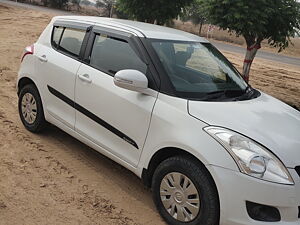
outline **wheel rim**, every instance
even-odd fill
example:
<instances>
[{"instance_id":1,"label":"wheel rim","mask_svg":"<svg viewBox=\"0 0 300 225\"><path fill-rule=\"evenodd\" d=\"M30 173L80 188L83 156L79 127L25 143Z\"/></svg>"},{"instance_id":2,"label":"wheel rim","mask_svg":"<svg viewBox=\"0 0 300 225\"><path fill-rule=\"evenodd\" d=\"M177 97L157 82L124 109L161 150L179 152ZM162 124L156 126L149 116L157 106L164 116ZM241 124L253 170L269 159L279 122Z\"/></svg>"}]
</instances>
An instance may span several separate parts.
<instances>
[{"instance_id":1,"label":"wheel rim","mask_svg":"<svg viewBox=\"0 0 300 225\"><path fill-rule=\"evenodd\" d=\"M189 222L196 218L199 213L200 209L200 199L198 191L192 181L188 177L183 174L177 172L173 172L166 175L162 180L160 187L160 196L164 207L167 211L173 218L182 222Z\"/></svg>"},{"instance_id":2,"label":"wheel rim","mask_svg":"<svg viewBox=\"0 0 300 225\"><path fill-rule=\"evenodd\" d=\"M21 103L21 109L24 120L29 124L33 124L35 122L37 115L37 106L36 101L33 95L29 93L27 93L23 95Z\"/></svg>"}]
</instances>

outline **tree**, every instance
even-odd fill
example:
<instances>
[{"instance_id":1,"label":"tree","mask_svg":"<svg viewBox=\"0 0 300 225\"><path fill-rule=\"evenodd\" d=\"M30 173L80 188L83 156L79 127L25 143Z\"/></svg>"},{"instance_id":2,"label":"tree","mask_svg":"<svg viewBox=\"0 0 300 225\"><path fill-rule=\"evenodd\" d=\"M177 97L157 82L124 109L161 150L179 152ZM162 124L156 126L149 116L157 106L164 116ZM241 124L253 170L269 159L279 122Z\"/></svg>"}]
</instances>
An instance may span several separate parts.
<instances>
[{"instance_id":1,"label":"tree","mask_svg":"<svg viewBox=\"0 0 300 225\"><path fill-rule=\"evenodd\" d=\"M140 21L151 23L163 24L172 19L177 17L181 11L181 9L192 2L192 0L118 0L118 9L123 12L129 15L133 19Z\"/></svg>"},{"instance_id":2,"label":"tree","mask_svg":"<svg viewBox=\"0 0 300 225\"><path fill-rule=\"evenodd\" d=\"M115 14L117 18L122 19L129 19L128 13L127 15L124 11L121 11L118 7L118 3L115 7L114 14Z\"/></svg>"},{"instance_id":3,"label":"tree","mask_svg":"<svg viewBox=\"0 0 300 225\"><path fill-rule=\"evenodd\" d=\"M68 1L69 0L49 0L49 2L50 6L55 8L59 8L61 9L65 7Z\"/></svg>"},{"instance_id":4,"label":"tree","mask_svg":"<svg viewBox=\"0 0 300 225\"><path fill-rule=\"evenodd\" d=\"M279 52L286 48L289 44L290 38L295 36L296 30L300 28L300 4L295 0L216 0L201 0L204 6L212 23L219 26L223 30L229 29L230 32L235 32L237 36L241 35L245 38L247 46L247 50L244 62L242 75L246 81L248 81L251 66L257 52L261 47L261 42L266 39L271 46L279 48Z\"/></svg>"},{"instance_id":5,"label":"tree","mask_svg":"<svg viewBox=\"0 0 300 225\"><path fill-rule=\"evenodd\" d=\"M205 11L205 8L201 1L202 0L194 0L191 5L187 6L188 7L183 8L181 15L180 14L181 20L186 21L191 20L194 25L200 25L198 34L201 35L202 28L204 23L207 19Z\"/></svg>"},{"instance_id":6,"label":"tree","mask_svg":"<svg viewBox=\"0 0 300 225\"><path fill-rule=\"evenodd\" d=\"M71 0L72 5L75 6L76 6L78 12L80 9L80 4L81 0Z\"/></svg>"},{"instance_id":7,"label":"tree","mask_svg":"<svg viewBox=\"0 0 300 225\"><path fill-rule=\"evenodd\" d=\"M97 0L96 3L96 7L99 8L105 9L104 10L104 15L101 16L112 17L113 9L115 2L115 0Z\"/></svg>"},{"instance_id":8,"label":"tree","mask_svg":"<svg viewBox=\"0 0 300 225\"><path fill-rule=\"evenodd\" d=\"M48 6L49 5L49 1L47 0L41 0L41 1L43 5L44 6Z\"/></svg>"}]
</instances>

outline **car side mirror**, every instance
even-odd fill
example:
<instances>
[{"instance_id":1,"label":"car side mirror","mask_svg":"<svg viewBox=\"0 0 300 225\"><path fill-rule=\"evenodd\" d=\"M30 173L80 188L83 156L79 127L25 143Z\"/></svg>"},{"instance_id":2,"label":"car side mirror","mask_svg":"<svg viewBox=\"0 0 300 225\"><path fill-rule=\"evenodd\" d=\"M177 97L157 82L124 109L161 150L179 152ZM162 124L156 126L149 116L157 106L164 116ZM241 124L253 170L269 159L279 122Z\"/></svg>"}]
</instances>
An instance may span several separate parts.
<instances>
[{"instance_id":1,"label":"car side mirror","mask_svg":"<svg viewBox=\"0 0 300 225\"><path fill-rule=\"evenodd\" d=\"M137 92L141 92L145 91L148 87L148 80L145 74L137 70L126 69L117 72L114 77L114 84L119 87L129 90L135 91Z\"/></svg>"}]
</instances>

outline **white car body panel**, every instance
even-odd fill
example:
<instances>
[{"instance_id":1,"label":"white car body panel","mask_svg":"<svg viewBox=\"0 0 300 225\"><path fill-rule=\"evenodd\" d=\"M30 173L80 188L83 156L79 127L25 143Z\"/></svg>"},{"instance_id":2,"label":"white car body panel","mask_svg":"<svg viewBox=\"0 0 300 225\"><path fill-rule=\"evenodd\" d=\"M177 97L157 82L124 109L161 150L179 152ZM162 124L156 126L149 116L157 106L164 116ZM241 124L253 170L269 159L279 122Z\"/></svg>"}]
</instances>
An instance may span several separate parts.
<instances>
[{"instance_id":1,"label":"white car body panel","mask_svg":"<svg viewBox=\"0 0 300 225\"><path fill-rule=\"evenodd\" d=\"M85 144L102 154L107 157L113 160L124 167L131 171L137 175L137 171L136 167L133 166L121 158L116 156L116 155L94 142L90 139L85 136L82 135L78 132L71 128L67 126L62 122L51 115L48 115L48 117L47 121L56 126L62 130L80 141Z\"/></svg>"},{"instance_id":2,"label":"white car body panel","mask_svg":"<svg viewBox=\"0 0 300 225\"><path fill-rule=\"evenodd\" d=\"M112 126L124 133L137 144L137 148L128 143L118 136L114 134L106 128L96 123L85 115L80 112L76 111L76 123L75 127L76 131L86 136L94 142L102 146L110 151L117 156L122 158L130 164L136 167L140 157L147 134L152 112L156 99L157 92L154 96L145 95L140 93L127 90L114 86L113 77L82 63L78 73L75 90L75 102L90 111L103 120ZM80 80L78 76L88 73L92 82L90 83Z\"/></svg>"},{"instance_id":3,"label":"white car body panel","mask_svg":"<svg viewBox=\"0 0 300 225\"><path fill-rule=\"evenodd\" d=\"M282 160L287 167L294 168L300 164L300 113L294 109L280 101L272 97L262 93L262 95L255 99L247 101L231 102L211 102L189 101L189 113L193 116L211 125L219 126L231 129L244 135L245 135L263 145L269 149Z\"/></svg>"},{"instance_id":4,"label":"white car body panel","mask_svg":"<svg viewBox=\"0 0 300 225\"><path fill-rule=\"evenodd\" d=\"M35 46L37 56L46 55L48 61L45 63L36 58L36 73L40 75L40 81L39 85L44 99L47 103L44 108L51 115L65 123L69 127L74 129L75 121L75 112L74 108L69 105L65 103L49 92L49 86L53 87L57 90L64 93L67 97L74 101L74 89L76 77L77 72L81 63L71 58L56 51L50 47L45 46L37 44Z\"/></svg>"},{"instance_id":5,"label":"white car body panel","mask_svg":"<svg viewBox=\"0 0 300 225\"><path fill-rule=\"evenodd\" d=\"M36 58L32 55L27 55L23 60L21 67L18 74L17 83L17 88L18 90L18 85L21 78L29 78L34 81L34 83L38 84L38 77L36 74L35 70L35 66L31 66L36 64L35 63Z\"/></svg>"},{"instance_id":6,"label":"white car body panel","mask_svg":"<svg viewBox=\"0 0 300 225\"><path fill-rule=\"evenodd\" d=\"M171 147L182 149L190 153L200 159L201 162L206 165L217 165L234 170L239 170L231 157L223 148L220 144L219 144L206 133L202 129L208 125L190 116L186 117L187 111L187 100L173 97L160 93L154 109L148 135L140 164L140 166L146 168L153 155L160 149Z\"/></svg>"},{"instance_id":7,"label":"white car body panel","mask_svg":"<svg viewBox=\"0 0 300 225\"><path fill-rule=\"evenodd\" d=\"M220 225L263 225L267 224L294 225L298 225L300 220L296 218L298 214L297 206L299 206L300 200L300 183L298 174L293 170L289 170L296 182L296 185L284 185L268 182L254 178L236 171L232 171L218 166L207 166L208 169L212 175L216 183L219 193L221 213L220 218ZM282 218L280 222L262 222L251 219L248 214L245 205L246 200L258 203L277 207L280 211Z\"/></svg>"}]
</instances>

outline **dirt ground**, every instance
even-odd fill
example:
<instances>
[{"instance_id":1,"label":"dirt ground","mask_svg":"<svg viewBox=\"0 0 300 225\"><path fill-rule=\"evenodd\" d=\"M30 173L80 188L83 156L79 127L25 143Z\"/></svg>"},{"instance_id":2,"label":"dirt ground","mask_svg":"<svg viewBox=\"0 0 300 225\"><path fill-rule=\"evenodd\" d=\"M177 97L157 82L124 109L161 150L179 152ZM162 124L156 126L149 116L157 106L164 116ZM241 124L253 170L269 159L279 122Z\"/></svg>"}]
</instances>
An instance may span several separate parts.
<instances>
[{"instance_id":1,"label":"dirt ground","mask_svg":"<svg viewBox=\"0 0 300 225\"><path fill-rule=\"evenodd\" d=\"M250 85L254 87L287 103L300 109L300 67L285 64L267 60L256 58L253 63L250 74ZM243 55L233 53L224 51L223 53L236 67L240 71L242 71Z\"/></svg>"},{"instance_id":2,"label":"dirt ground","mask_svg":"<svg viewBox=\"0 0 300 225\"><path fill-rule=\"evenodd\" d=\"M0 3L0 225L41 225L45 224L72 225L80 224L89 225L103 224L130 225L144 224L149 225L157 225L164 224L157 213L151 199L151 192L144 188L140 180L127 170L82 144L63 132L52 126L42 135L35 135L25 130L20 122L17 111L17 98L15 90L15 83L21 55L24 47L35 42L39 35L54 14L46 13L8 6ZM300 107L300 76L299 67L293 67L268 61L256 59L253 68L251 80L252 85L272 95ZM225 52L229 59L233 61L239 69L243 58L239 55Z\"/></svg>"}]
</instances>

